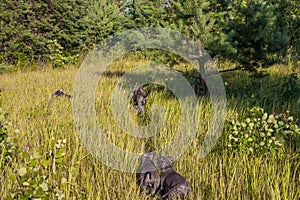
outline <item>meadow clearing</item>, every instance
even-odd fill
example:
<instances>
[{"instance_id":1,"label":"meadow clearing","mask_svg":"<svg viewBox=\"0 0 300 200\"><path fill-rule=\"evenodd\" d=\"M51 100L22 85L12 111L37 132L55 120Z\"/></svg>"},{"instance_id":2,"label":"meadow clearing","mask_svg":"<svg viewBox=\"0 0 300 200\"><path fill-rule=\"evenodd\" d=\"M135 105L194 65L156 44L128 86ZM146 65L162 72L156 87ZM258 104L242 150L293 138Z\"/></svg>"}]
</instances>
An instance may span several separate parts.
<instances>
[{"instance_id":1,"label":"meadow clearing","mask_svg":"<svg viewBox=\"0 0 300 200\"><path fill-rule=\"evenodd\" d=\"M264 70L269 76L253 77L250 73L243 71L229 72L222 74L225 83L227 94L227 111L225 127L221 137L210 154L203 158L197 158L199 150L210 120L210 105L208 98L199 98L199 129L197 133L197 137L188 150L174 165L177 171L183 175L191 183L192 191L192 199L254 199L295 200L300 199L300 153L299 128L300 108L300 98L299 93L292 93L299 88L299 66L277 65ZM68 67L60 69L54 69L46 67L34 70L20 70L8 73L0 74L1 104L2 109L0 113L2 125L0 135L0 199L120 199L124 200L133 199L144 199L135 183L135 174L117 171L106 166L91 155L82 143L75 129L72 108L72 100L65 98L56 98L51 105L48 104L52 93L61 87L67 93L72 94L74 81L78 71L78 67ZM129 58L116 61L108 70L99 83L95 97L96 111L99 123L113 143L128 151L142 152L146 149L154 150L171 140L180 122L180 108L175 98L170 97L170 91L153 86L145 89L149 94L146 109L155 103L164 106L167 113L167 123L159 135L148 139L135 138L124 133L116 126L110 108L110 94L119 77L134 66L145 64L148 60L136 60ZM251 118L248 110L256 106L262 107L267 115L260 118L267 121L273 117L280 122L266 130L251 122L256 122L260 115L261 110L257 108L257 118ZM242 138L246 139L251 136L255 143L258 137L263 137L258 144L242 142ZM248 125L253 128L252 135L245 136ZM235 126L231 121L240 122L241 126ZM132 114L133 118L138 121L138 117ZM232 136L237 133L236 139ZM158 195L154 199L160 199Z\"/></svg>"}]
</instances>

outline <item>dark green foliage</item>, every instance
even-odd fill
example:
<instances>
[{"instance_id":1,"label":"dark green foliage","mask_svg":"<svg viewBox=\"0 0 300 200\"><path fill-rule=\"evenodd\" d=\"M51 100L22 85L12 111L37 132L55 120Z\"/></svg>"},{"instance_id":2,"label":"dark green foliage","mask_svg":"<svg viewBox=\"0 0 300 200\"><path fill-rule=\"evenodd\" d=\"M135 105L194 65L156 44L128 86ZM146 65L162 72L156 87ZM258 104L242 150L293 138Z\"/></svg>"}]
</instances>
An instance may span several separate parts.
<instances>
[{"instance_id":1,"label":"dark green foliage","mask_svg":"<svg viewBox=\"0 0 300 200\"><path fill-rule=\"evenodd\" d=\"M290 38L289 45L289 50L290 56L291 56L299 60L300 44L300 5L298 0L272 0L278 5L276 11L278 21L277 22L280 27L283 27L287 29L287 33Z\"/></svg>"},{"instance_id":2,"label":"dark green foliage","mask_svg":"<svg viewBox=\"0 0 300 200\"><path fill-rule=\"evenodd\" d=\"M299 79L297 75L297 73L293 72L295 73L292 73L285 78L284 79L283 83L281 87L282 87L282 93L280 94L283 99L285 99L284 98L289 100L299 98L300 92Z\"/></svg>"},{"instance_id":3,"label":"dark green foliage","mask_svg":"<svg viewBox=\"0 0 300 200\"><path fill-rule=\"evenodd\" d=\"M195 0L191 1L175 1L172 4L172 8L169 12L173 13L172 17L173 22L171 28L177 29L177 30L186 34L195 40L199 41L204 48L208 51L211 56L222 55L225 51L228 55L232 51L234 51L231 46L226 40L227 36L225 35L223 30L226 26L228 17L227 7L229 3L222 1L212 1Z\"/></svg>"},{"instance_id":4,"label":"dark green foliage","mask_svg":"<svg viewBox=\"0 0 300 200\"><path fill-rule=\"evenodd\" d=\"M267 66L274 63L277 59L281 58L280 56L285 54L287 50L289 42L289 37L287 34L287 27L283 25L283 27L278 24L279 15L277 15L276 10L278 8L278 4L274 4L270 1L254 0L256 1L236 1L232 3L232 15L228 24L228 34L230 42L237 51L234 57L229 58L235 60L246 70L255 71L258 66Z\"/></svg>"},{"instance_id":5,"label":"dark green foliage","mask_svg":"<svg viewBox=\"0 0 300 200\"><path fill-rule=\"evenodd\" d=\"M40 55L42 56L49 53L46 47L49 39L56 37L53 32L55 29L53 22L56 20L52 18L56 15L55 14L52 4L41 1L33 1L29 2L19 1L1 1L0 5L1 31L0 39L1 41L1 53L5 62L12 63L32 61Z\"/></svg>"},{"instance_id":6,"label":"dark green foliage","mask_svg":"<svg viewBox=\"0 0 300 200\"><path fill-rule=\"evenodd\" d=\"M227 59L239 63L242 68L253 71L259 66L267 66L275 62L283 61L287 53L294 58L298 56L300 47L299 36L300 32L299 25L300 10L297 0L277 0L267 1L261 0L249 1L191 0L187 1L179 0L157 0L153 1L145 0L110 1L106 0L102 1L91 0L87 1L71 0L48 1L44 0L30 1L14 1L2 0L0 4L0 63L11 64L20 64L37 62L41 65L46 62L50 62L55 67L77 62L97 44L114 34L131 28L152 27L161 27L179 31L200 42L212 57L217 57L221 59ZM153 59L175 65L170 60L180 59L175 55L171 55L165 52L157 51L143 52Z\"/></svg>"},{"instance_id":7,"label":"dark green foliage","mask_svg":"<svg viewBox=\"0 0 300 200\"><path fill-rule=\"evenodd\" d=\"M125 16L129 23L127 24L126 29L136 28L151 27L159 27L166 28L170 27L170 23L172 23L170 16L166 9L165 9L161 0L149 1L144 1L139 0L135 1L127 1L126 5L126 9L124 10ZM140 49L141 53L146 57L151 59L157 62L163 63L172 66L178 63L179 57L171 53L160 50L148 49ZM140 41L143 42L145 41Z\"/></svg>"},{"instance_id":8,"label":"dark green foliage","mask_svg":"<svg viewBox=\"0 0 300 200\"><path fill-rule=\"evenodd\" d=\"M290 74L276 79L272 79L268 76L257 78L252 78L251 82L243 82L237 86L231 86L227 87L227 94L242 98L252 97L251 100L254 105L256 102L263 101L267 105L279 105L274 107L280 107L285 108L291 106L291 102L296 102L300 97L300 81L298 77L297 73L294 72ZM259 91L264 86L267 88L267 91ZM266 87L266 82L268 86Z\"/></svg>"},{"instance_id":9,"label":"dark green foliage","mask_svg":"<svg viewBox=\"0 0 300 200\"><path fill-rule=\"evenodd\" d=\"M228 97L233 97L239 99L248 99L247 102L252 106L256 105L260 102L264 102L264 104L268 106L272 105L278 108L285 108L290 106L290 102L298 101L297 100L300 96L300 81L298 76L295 72L288 75L281 77L275 79L270 77L267 73L257 73L252 76L250 76L251 80L242 80L237 84L231 84L225 83L226 92ZM266 90L262 90L263 86Z\"/></svg>"},{"instance_id":10,"label":"dark green foliage","mask_svg":"<svg viewBox=\"0 0 300 200\"><path fill-rule=\"evenodd\" d=\"M200 42L203 46L213 56L221 55L226 51L228 55L230 51L234 51L229 43L227 42L226 37L222 29L226 26L226 19L228 18L226 8L228 3L221 1L208 1L193 0L189 1L137 1L133 1L128 4L126 16L131 19L131 27L137 28L144 27L161 27L171 29L183 33L192 38ZM175 55L168 55L163 52L159 52L165 57L169 58L165 60L176 59ZM155 54L154 58L158 58Z\"/></svg>"},{"instance_id":11,"label":"dark green foliage","mask_svg":"<svg viewBox=\"0 0 300 200\"><path fill-rule=\"evenodd\" d=\"M271 103L276 102L280 105L290 106L290 102L296 100L300 98L300 81L298 77L297 73L292 73L284 77L276 80L271 83L270 93L268 94L264 94L264 95L260 97L265 100L268 104L273 104Z\"/></svg>"},{"instance_id":12,"label":"dark green foliage","mask_svg":"<svg viewBox=\"0 0 300 200\"><path fill-rule=\"evenodd\" d=\"M1 28L0 37L0 62L10 63L14 64L39 61L40 63L45 62L52 61L59 62L53 64L58 66L74 62L80 56L77 54L83 54L93 48L93 44L97 43L120 29L119 11L117 5L109 3L106 1L88 1L70 0L48 1L41 0L35 1L9 1L5 0L0 2L0 24ZM60 61L56 61L56 59L60 59Z\"/></svg>"}]
</instances>

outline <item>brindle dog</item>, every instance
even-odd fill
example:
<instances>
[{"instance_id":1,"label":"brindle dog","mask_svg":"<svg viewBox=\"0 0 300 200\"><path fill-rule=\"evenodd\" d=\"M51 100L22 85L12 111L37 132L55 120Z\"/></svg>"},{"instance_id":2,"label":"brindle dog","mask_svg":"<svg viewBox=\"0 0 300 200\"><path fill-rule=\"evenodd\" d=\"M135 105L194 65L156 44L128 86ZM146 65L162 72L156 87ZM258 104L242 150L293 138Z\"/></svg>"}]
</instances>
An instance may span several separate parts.
<instances>
[{"instance_id":1,"label":"brindle dog","mask_svg":"<svg viewBox=\"0 0 300 200\"><path fill-rule=\"evenodd\" d=\"M136 85L133 90L131 94L133 102L134 105L137 111L137 114L140 115L141 115L144 110L144 107L146 103L147 97L147 95L143 89L142 86L138 86Z\"/></svg>"},{"instance_id":2,"label":"brindle dog","mask_svg":"<svg viewBox=\"0 0 300 200\"><path fill-rule=\"evenodd\" d=\"M160 187L163 200L165 197L169 200L173 200L178 198L182 199L187 198L191 193L191 188L190 183L186 181L186 180L183 176L176 172L174 168L170 164L175 160L172 158L163 156L157 159L157 166L162 169L161 170L160 183Z\"/></svg>"},{"instance_id":3,"label":"brindle dog","mask_svg":"<svg viewBox=\"0 0 300 200\"><path fill-rule=\"evenodd\" d=\"M148 153L146 153L142 155L141 160L139 171L137 174L137 184L140 185L142 193L146 196L146 192L147 188L150 189L150 192L153 197L156 193L160 183L160 176L159 176L157 168L155 166L154 161L153 163L154 153L152 152Z\"/></svg>"}]
</instances>

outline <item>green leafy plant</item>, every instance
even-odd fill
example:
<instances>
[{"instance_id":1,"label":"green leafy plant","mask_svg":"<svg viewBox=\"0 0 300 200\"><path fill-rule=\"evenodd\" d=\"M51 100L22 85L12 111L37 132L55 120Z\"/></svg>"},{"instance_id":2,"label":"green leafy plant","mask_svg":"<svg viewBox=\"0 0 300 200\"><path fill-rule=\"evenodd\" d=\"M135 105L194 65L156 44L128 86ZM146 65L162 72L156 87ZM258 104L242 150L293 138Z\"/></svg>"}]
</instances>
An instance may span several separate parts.
<instances>
[{"instance_id":1,"label":"green leafy plant","mask_svg":"<svg viewBox=\"0 0 300 200\"><path fill-rule=\"evenodd\" d=\"M12 128L12 124L6 120L6 116L7 114L3 112L2 108L0 106L0 169L7 165L12 161L16 151L17 151L18 146L17 145L18 142L16 138L9 137L8 133L11 129ZM15 133L19 133L19 130L16 130Z\"/></svg>"},{"instance_id":2,"label":"green leafy plant","mask_svg":"<svg viewBox=\"0 0 300 200\"><path fill-rule=\"evenodd\" d=\"M51 193L56 192L56 196L60 199L63 198L63 194L58 194L59 189L52 189L49 180L49 171L50 169L54 175L56 172L57 168L62 168L65 164L66 159L65 156L65 146L66 141L65 139L61 140L57 140L57 143L55 140L51 140L51 149L43 154L39 151L35 151L31 153L24 152L19 155L25 162L20 164L18 171L9 178L13 181L17 181L18 185L16 189L6 199L12 199L16 198L21 199L30 199L34 198L45 199L49 199ZM67 180L64 178L65 182Z\"/></svg>"},{"instance_id":3,"label":"green leafy plant","mask_svg":"<svg viewBox=\"0 0 300 200\"><path fill-rule=\"evenodd\" d=\"M295 144L300 141L300 129L297 124L297 120L292 116L289 115L289 111L283 114L269 114L265 112L263 108L258 107L254 107L247 111L246 115L235 120L229 121L228 125L229 129L229 134L227 140L228 144L227 145L230 149L235 150L239 150L246 153L253 153L266 155L267 154L275 152L283 146L291 145Z\"/></svg>"},{"instance_id":4,"label":"green leafy plant","mask_svg":"<svg viewBox=\"0 0 300 200\"><path fill-rule=\"evenodd\" d=\"M48 175L42 175L45 168L47 168L47 162L44 162L41 158L43 157L37 152L35 152L31 155L24 151L21 157L28 160L25 164L20 166L18 170L15 174L11 175L10 179L13 181L17 181L18 185L16 189L12 192L10 196L7 197L7 199L15 199L13 198L24 199L38 198L43 199L49 199L49 194Z\"/></svg>"},{"instance_id":5,"label":"green leafy plant","mask_svg":"<svg viewBox=\"0 0 300 200\"><path fill-rule=\"evenodd\" d=\"M0 63L0 74L1 74L12 71L13 67L9 65Z\"/></svg>"}]
</instances>

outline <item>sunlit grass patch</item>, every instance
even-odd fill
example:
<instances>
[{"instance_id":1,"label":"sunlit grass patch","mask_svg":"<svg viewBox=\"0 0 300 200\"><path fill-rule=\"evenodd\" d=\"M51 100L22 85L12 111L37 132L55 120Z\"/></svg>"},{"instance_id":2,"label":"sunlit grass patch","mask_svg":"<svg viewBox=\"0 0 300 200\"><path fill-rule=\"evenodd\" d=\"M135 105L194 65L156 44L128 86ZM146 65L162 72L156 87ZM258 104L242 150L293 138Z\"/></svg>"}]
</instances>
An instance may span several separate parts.
<instances>
[{"instance_id":1,"label":"sunlit grass patch","mask_svg":"<svg viewBox=\"0 0 300 200\"><path fill-rule=\"evenodd\" d=\"M49 106L49 101L53 92L60 88L69 94L73 94L73 84L78 71L77 67L61 70L46 69L34 71L18 72L0 75L2 108L7 114L4 120L11 122L12 126L7 132L8 136L16 141L6 142L6 150L11 149L10 144L15 149L11 159L4 156L4 151L0 147L0 196L4 198L10 196L14 199L23 197L34 198L48 197L50 199L144 199L140 193L139 188L135 183L135 175L109 168L92 156L83 144L75 128L72 107L72 99L57 97ZM227 137L230 133L230 129L224 129L220 138L210 154L204 158L197 157L201 149L205 135L211 122L211 102L209 98L199 99L198 128L195 139L187 150L174 165L177 171L183 175L191 184L193 193L191 199L299 199L299 145L295 145L296 149L281 147L275 155L250 155L238 151L234 153L228 147ZM136 125L146 125L151 123L151 107L156 104L164 108L166 115L166 123L153 137L145 138L137 138L126 133L122 127L117 126L116 119L111 108L111 93L121 76L132 68L141 65L148 64L148 61L140 61L120 59L105 72L99 82L95 96L95 105L98 124L113 144L127 151L141 153L162 148L175 137L182 122L187 129L191 127L192 121L181 118L182 108L171 92L158 85L149 85L144 87L149 95L144 115L139 118L130 105L128 105L129 116ZM265 70L269 73L269 77L258 79L252 78L248 72L232 72L222 75L227 85L227 108L226 119L233 121L237 116L246 121L247 109L256 106L262 106L270 115L274 113L279 114L289 108L291 116L299 117L299 100L292 98L287 102L282 99L276 98L276 90L272 90L272 82L290 75L295 68L282 66L281 69L274 67ZM264 95L269 98L259 98ZM160 199L157 195L154 199Z\"/></svg>"}]
</instances>

